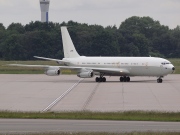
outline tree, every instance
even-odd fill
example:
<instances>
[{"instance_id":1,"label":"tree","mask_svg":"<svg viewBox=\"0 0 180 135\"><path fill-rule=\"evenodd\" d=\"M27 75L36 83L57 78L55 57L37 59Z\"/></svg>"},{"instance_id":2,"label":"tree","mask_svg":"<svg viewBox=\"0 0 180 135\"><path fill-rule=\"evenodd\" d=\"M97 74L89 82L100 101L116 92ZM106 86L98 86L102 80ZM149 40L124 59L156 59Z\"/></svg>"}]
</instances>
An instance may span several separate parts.
<instances>
[{"instance_id":1,"label":"tree","mask_svg":"<svg viewBox=\"0 0 180 135\"><path fill-rule=\"evenodd\" d=\"M25 33L25 31L24 26L19 23L13 23L9 25L7 29L8 32L10 32L10 34L17 34L15 33L21 34Z\"/></svg>"},{"instance_id":2,"label":"tree","mask_svg":"<svg viewBox=\"0 0 180 135\"><path fill-rule=\"evenodd\" d=\"M3 57L6 60L19 60L23 59L25 54L24 52L23 45L19 42L21 38L21 35L19 34L11 34L13 35L9 35L4 42L1 47L2 47L1 49Z\"/></svg>"},{"instance_id":3,"label":"tree","mask_svg":"<svg viewBox=\"0 0 180 135\"><path fill-rule=\"evenodd\" d=\"M6 30L2 23L0 23L0 58L1 60L3 56L2 51L3 47L2 46L4 41L6 37L6 32L5 34Z\"/></svg>"},{"instance_id":4,"label":"tree","mask_svg":"<svg viewBox=\"0 0 180 135\"><path fill-rule=\"evenodd\" d=\"M0 24L0 31L5 31L5 28L3 24L1 22Z\"/></svg>"},{"instance_id":5,"label":"tree","mask_svg":"<svg viewBox=\"0 0 180 135\"><path fill-rule=\"evenodd\" d=\"M63 51L61 35L60 26L69 26L68 30L75 46L80 55L89 56L147 56L174 57L180 57L180 26L178 26L174 29L170 30L167 26L161 25L159 21L156 21L149 17L140 17L134 16L127 19L121 24L119 28L115 26L109 26L105 27L98 25L90 25L83 23L83 24L76 22L72 21L59 23L55 23L51 22L47 23L38 22L38 21L29 23L24 26L19 23L13 23L9 25L7 29L0 22L0 59L13 60L29 60L33 59L33 56L36 55L55 58L59 59L63 58Z\"/></svg>"}]
</instances>

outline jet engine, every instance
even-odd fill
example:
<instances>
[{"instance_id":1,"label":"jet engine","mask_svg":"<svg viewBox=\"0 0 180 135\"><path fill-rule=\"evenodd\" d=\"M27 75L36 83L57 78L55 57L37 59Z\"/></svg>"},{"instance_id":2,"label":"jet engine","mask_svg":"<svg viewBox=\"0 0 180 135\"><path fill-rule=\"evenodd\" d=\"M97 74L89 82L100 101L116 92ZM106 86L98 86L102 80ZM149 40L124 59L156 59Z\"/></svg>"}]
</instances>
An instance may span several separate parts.
<instances>
[{"instance_id":1,"label":"jet engine","mask_svg":"<svg viewBox=\"0 0 180 135\"><path fill-rule=\"evenodd\" d=\"M84 72L81 72L77 74L78 77L83 78L92 78L94 75L93 71L88 71Z\"/></svg>"},{"instance_id":2,"label":"jet engine","mask_svg":"<svg viewBox=\"0 0 180 135\"><path fill-rule=\"evenodd\" d=\"M56 76L60 75L60 69L49 69L45 71L45 74L49 76Z\"/></svg>"}]
</instances>

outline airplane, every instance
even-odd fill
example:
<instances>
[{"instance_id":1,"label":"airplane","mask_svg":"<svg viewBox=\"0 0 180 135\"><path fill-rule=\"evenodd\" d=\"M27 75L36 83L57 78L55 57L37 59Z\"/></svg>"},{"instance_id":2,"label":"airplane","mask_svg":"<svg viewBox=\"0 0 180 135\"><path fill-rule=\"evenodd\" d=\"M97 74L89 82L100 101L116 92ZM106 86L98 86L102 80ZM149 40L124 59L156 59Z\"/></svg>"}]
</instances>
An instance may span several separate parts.
<instances>
[{"instance_id":1,"label":"airplane","mask_svg":"<svg viewBox=\"0 0 180 135\"><path fill-rule=\"evenodd\" d=\"M45 74L49 76L56 76L60 75L62 69L68 69L73 70L77 72L77 76L81 78L91 78L95 76L97 76L95 79L96 82L106 82L106 80L105 76L120 76L119 81L122 82L130 82L130 77L139 76L150 76L157 77L157 83L161 83L163 82L162 78L167 75L172 73L175 71L175 67L171 64L171 62L167 60L162 58L152 57L92 57L80 56L76 50L66 26L62 26L61 29L62 38L64 54L64 58L62 60L36 56L33 56L36 58L45 60L56 61L61 66L39 65L35 65L13 64L8 64L11 66L35 67L40 67L45 69Z\"/></svg>"}]
</instances>

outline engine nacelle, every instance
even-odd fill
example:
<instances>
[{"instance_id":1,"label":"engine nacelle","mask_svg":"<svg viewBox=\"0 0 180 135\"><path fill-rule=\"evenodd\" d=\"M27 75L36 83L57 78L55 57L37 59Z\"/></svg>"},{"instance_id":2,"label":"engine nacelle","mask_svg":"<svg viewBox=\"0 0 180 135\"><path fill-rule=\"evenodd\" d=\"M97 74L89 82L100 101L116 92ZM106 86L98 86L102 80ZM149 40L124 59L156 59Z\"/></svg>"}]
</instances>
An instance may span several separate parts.
<instances>
[{"instance_id":1,"label":"engine nacelle","mask_svg":"<svg viewBox=\"0 0 180 135\"><path fill-rule=\"evenodd\" d=\"M45 71L45 74L49 76L56 76L60 75L60 69L49 69Z\"/></svg>"},{"instance_id":2,"label":"engine nacelle","mask_svg":"<svg viewBox=\"0 0 180 135\"><path fill-rule=\"evenodd\" d=\"M77 74L78 77L83 78L92 78L94 75L95 74L91 71L87 71L85 72L81 72Z\"/></svg>"}]
</instances>

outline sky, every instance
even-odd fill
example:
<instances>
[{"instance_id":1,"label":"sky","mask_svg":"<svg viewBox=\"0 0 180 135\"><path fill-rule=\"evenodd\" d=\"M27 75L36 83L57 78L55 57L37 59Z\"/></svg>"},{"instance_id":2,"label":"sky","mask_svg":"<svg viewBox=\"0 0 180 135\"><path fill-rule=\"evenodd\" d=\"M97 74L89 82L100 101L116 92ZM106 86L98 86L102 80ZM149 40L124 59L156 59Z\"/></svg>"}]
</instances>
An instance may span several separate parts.
<instances>
[{"instance_id":1,"label":"sky","mask_svg":"<svg viewBox=\"0 0 180 135\"><path fill-rule=\"evenodd\" d=\"M105 27L108 26L112 26L116 25L118 28L122 22L126 19L135 16L140 16L138 17L148 16L161 23L162 25L169 26L170 29L176 28L180 23L180 0L50 0L49 15L49 21L57 23L62 23L63 21L67 22L71 20L81 23L86 23L90 25L93 24L101 25ZM0 23L7 27L12 23L20 23L23 25L29 24L32 21L41 21L41 14L39 0L0 0Z\"/></svg>"}]
</instances>

